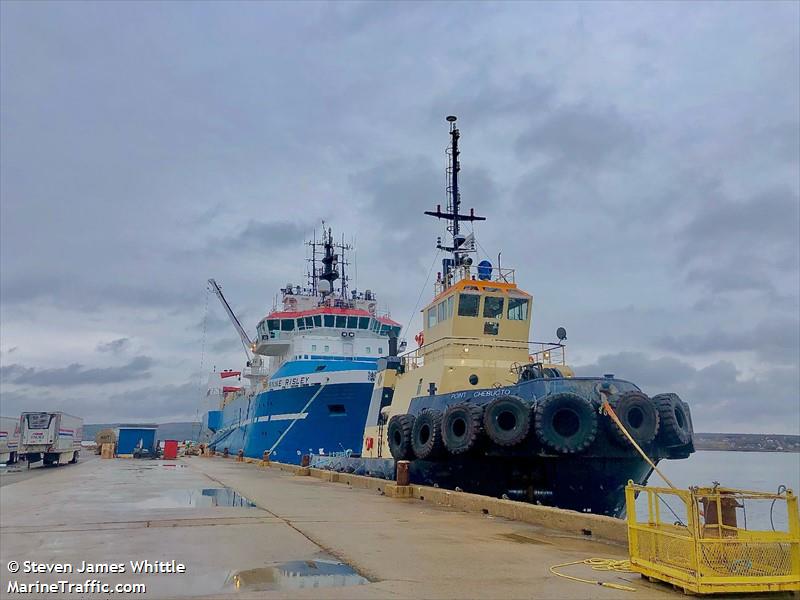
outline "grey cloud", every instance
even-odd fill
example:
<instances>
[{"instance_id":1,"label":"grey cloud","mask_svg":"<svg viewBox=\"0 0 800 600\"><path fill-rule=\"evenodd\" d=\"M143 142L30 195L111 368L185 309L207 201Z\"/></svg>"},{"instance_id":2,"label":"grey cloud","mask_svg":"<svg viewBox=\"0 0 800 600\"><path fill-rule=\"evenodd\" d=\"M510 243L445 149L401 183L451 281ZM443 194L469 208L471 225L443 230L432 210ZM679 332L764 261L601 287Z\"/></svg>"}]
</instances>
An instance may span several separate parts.
<instances>
[{"instance_id":1,"label":"grey cloud","mask_svg":"<svg viewBox=\"0 0 800 600\"><path fill-rule=\"evenodd\" d=\"M311 231L312 227L305 227L294 222L282 221L265 221L251 220L236 233L229 237L221 239L212 243L211 249L223 248L236 251L252 251L281 249L288 245L293 245L307 233Z\"/></svg>"},{"instance_id":2,"label":"grey cloud","mask_svg":"<svg viewBox=\"0 0 800 600\"><path fill-rule=\"evenodd\" d=\"M641 142L641 133L617 109L596 107L586 104L560 107L548 113L519 136L515 144L516 151L522 159L542 154L548 160L563 165L559 172L564 173L566 167L577 169L592 169L613 161L618 158L629 156Z\"/></svg>"},{"instance_id":3,"label":"grey cloud","mask_svg":"<svg viewBox=\"0 0 800 600\"><path fill-rule=\"evenodd\" d=\"M706 332L664 336L656 341L656 346L669 351L686 355L701 355L711 352L734 352L743 351L761 353L773 363L782 364L797 364L800 359L800 321L795 317L776 317L762 321L750 329L743 325L737 328L713 328Z\"/></svg>"},{"instance_id":4,"label":"grey cloud","mask_svg":"<svg viewBox=\"0 0 800 600\"><path fill-rule=\"evenodd\" d=\"M18 414L26 410L64 411L82 417L87 422L108 422L110 418L117 421L132 420L150 421L191 420L202 416L201 407L205 411L205 401L200 385L196 382L188 382L181 384L151 385L109 395L96 395L84 394L73 396L48 389L23 389L4 391L2 399L4 414Z\"/></svg>"},{"instance_id":5,"label":"grey cloud","mask_svg":"<svg viewBox=\"0 0 800 600\"><path fill-rule=\"evenodd\" d=\"M147 356L137 356L124 365L117 367L86 368L83 364L74 363L62 368L41 369L14 364L0 367L0 376L3 380L20 385L40 386L44 387L107 384L150 378L149 370L154 364L153 359Z\"/></svg>"},{"instance_id":6,"label":"grey cloud","mask_svg":"<svg viewBox=\"0 0 800 600\"><path fill-rule=\"evenodd\" d=\"M130 346L130 338L125 337L109 341L110 342L98 344L97 349L100 352L117 354L122 352Z\"/></svg>"},{"instance_id":7,"label":"grey cloud","mask_svg":"<svg viewBox=\"0 0 800 600\"><path fill-rule=\"evenodd\" d=\"M576 374L585 376L611 372L617 376L634 382L650 395L669 391L677 393L690 404L696 430L701 431L779 431L800 434L800 399L797 394L800 387L800 369L796 366L765 368L747 378L731 361L719 361L704 367L697 367L687 362L669 357L654 358L639 352L622 352L617 354L603 355L593 364L576 367Z\"/></svg>"}]
</instances>

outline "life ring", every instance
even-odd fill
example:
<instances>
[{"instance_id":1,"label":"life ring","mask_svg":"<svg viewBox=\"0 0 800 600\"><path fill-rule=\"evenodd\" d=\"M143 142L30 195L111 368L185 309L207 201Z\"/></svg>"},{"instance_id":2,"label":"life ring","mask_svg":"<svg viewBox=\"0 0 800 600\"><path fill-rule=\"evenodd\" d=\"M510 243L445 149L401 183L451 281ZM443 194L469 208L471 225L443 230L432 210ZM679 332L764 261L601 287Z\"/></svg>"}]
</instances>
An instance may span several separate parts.
<instances>
[{"instance_id":1,"label":"life ring","mask_svg":"<svg viewBox=\"0 0 800 600\"><path fill-rule=\"evenodd\" d=\"M395 460L409 460L414 458L413 450L411 444L411 435L414 422L414 416L406 414L392 416L387 427L387 439L390 452L392 456Z\"/></svg>"},{"instance_id":2,"label":"life ring","mask_svg":"<svg viewBox=\"0 0 800 600\"><path fill-rule=\"evenodd\" d=\"M659 413L655 405L643 392L632 390L611 397L608 403L632 438L639 444L647 444L653 441L658 433L660 421ZM630 446L630 442L616 423L609 417L607 423L611 439L623 446Z\"/></svg>"},{"instance_id":3,"label":"life ring","mask_svg":"<svg viewBox=\"0 0 800 600\"><path fill-rule=\"evenodd\" d=\"M419 332L414 338L417 343L420 347L424 345L424 336L423 332Z\"/></svg>"},{"instance_id":4,"label":"life ring","mask_svg":"<svg viewBox=\"0 0 800 600\"><path fill-rule=\"evenodd\" d=\"M449 406L444 414L442 422L442 435L445 446L450 453L455 455L467 452L474 447L483 431L483 406L472 403L462 403Z\"/></svg>"},{"instance_id":5,"label":"life ring","mask_svg":"<svg viewBox=\"0 0 800 600\"><path fill-rule=\"evenodd\" d=\"M415 456L420 459L427 459L434 458L439 455L444 448L441 429L442 419L442 413L437 410L425 410L415 418L411 435L411 443Z\"/></svg>"},{"instance_id":6,"label":"life ring","mask_svg":"<svg viewBox=\"0 0 800 600\"><path fill-rule=\"evenodd\" d=\"M486 433L497 445L509 447L519 444L526 438L530 430L531 418L531 404L517 396L510 395L496 398L486 405L483 417L483 423Z\"/></svg>"},{"instance_id":7,"label":"life ring","mask_svg":"<svg viewBox=\"0 0 800 600\"><path fill-rule=\"evenodd\" d=\"M591 402L585 398L570 392L564 392L545 396L542 400L538 401L534 410L535 420L534 426L537 437L542 444L562 454L570 454L580 452L588 448L595 440L598 424L597 414Z\"/></svg>"},{"instance_id":8,"label":"life ring","mask_svg":"<svg viewBox=\"0 0 800 600\"><path fill-rule=\"evenodd\" d=\"M692 441L692 423L687 404L683 402L677 394L671 393L657 394L652 399L658 410L661 423L660 437L664 444L668 447L685 445Z\"/></svg>"}]
</instances>

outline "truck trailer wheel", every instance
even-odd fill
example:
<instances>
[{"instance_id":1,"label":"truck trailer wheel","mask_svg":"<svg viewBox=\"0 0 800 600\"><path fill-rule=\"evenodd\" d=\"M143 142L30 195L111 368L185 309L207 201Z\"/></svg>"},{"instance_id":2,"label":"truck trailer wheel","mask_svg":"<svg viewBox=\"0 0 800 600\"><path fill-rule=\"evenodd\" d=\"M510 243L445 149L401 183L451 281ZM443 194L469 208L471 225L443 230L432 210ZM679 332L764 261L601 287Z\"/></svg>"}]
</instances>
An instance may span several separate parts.
<instances>
[{"instance_id":1,"label":"truck trailer wheel","mask_svg":"<svg viewBox=\"0 0 800 600\"><path fill-rule=\"evenodd\" d=\"M75 453L74 451L73 458L68 462L71 464L75 464L78 462L79 458L79 453L77 450Z\"/></svg>"}]
</instances>

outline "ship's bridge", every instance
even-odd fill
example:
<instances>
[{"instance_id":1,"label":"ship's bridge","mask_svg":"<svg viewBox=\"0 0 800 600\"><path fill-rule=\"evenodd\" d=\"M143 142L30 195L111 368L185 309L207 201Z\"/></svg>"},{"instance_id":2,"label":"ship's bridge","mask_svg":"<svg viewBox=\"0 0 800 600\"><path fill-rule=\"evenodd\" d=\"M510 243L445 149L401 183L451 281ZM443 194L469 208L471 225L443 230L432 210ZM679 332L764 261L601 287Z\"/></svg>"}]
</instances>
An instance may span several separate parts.
<instances>
[{"instance_id":1,"label":"ship's bridge","mask_svg":"<svg viewBox=\"0 0 800 600\"><path fill-rule=\"evenodd\" d=\"M401 326L388 317L374 315L366 310L359 309L330 307L325 306L310 310L290 312L286 311L272 312L259 322L257 328L258 336L255 349L255 353L271 356L280 356L289 350L293 338L300 332L309 332L316 329L321 335L334 335L330 330L339 330L357 335L380 337L399 336Z\"/></svg>"},{"instance_id":2,"label":"ship's bridge","mask_svg":"<svg viewBox=\"0 0 800 600\"><path fill-rule=\"evenodd\" d=\"M488 342L496 341L521 342L526 349L530 324L532 300L531 295L517 288L516 284L510 282L465 278L457 282L440 293L436 297L423 311L424 328L422 341L426 347L448 339L463 338L482 339Z\"/></svg>"}]
</instances>

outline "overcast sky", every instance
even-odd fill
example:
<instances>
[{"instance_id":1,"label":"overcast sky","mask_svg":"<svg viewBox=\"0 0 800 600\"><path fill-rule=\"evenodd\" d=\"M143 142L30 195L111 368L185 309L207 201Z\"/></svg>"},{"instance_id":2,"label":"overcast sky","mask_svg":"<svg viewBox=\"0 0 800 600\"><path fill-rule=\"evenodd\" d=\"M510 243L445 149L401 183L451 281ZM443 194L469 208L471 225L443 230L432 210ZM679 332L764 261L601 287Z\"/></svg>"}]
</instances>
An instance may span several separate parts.
<instances>
[{"instance_id":1,"label":"overcast sky","mask_svg":"<svg viewBox=\"0 0 800 600\"><path fill-rule=\"evenodd\" d=\"M285 282L303 283L306 239L322 218L357 245L357 287L373 289L396 320L406 325L428 274L442 225L420 213L444 201L445 115L457 114L462 134L462 200L489 220L475 227L482 248L517 271L517 282L535 297L532 338L550 340L559 325L568 328L568 357L580 374L613 373L638 383L650 394L674 390L692 405L697 430L800 433L800 233L800 7L799 3L413 3L1 2L0 250L2 414L58 408L94 421L188 419L205 410L205 371L242 366L244 353L216 298L207 296L205 279L215 276L251 332ZM418 316L407 331L410 341L420 326Z\"/></svg>"}]
</instances>

